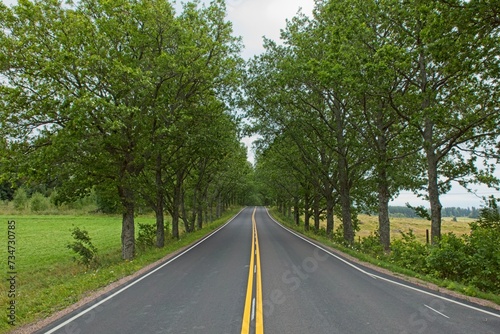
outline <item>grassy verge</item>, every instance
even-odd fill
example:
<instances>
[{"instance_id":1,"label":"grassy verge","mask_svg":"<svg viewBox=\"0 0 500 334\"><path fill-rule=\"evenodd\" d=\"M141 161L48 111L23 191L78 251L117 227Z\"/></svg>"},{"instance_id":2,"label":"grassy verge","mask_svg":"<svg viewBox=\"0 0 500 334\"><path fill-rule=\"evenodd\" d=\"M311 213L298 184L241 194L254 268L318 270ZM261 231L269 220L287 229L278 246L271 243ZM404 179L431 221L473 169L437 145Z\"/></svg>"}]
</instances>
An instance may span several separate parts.
<instances>
[{"instance_id":1,"label":"grassy verge","mask_svg":"<svg viewBox=\"0 0 500 334\"><path fill-rule=\"evenodd\" d=\"M139 252L133 261L121 261L121 246L120 242L121 226L121 218L117 216L100 216L96 215L80 216L10 216L0 215L3 237L0 242L2 249L7 249L7 221L16 221L16 327L9 325L7 319L7 306L11 299L8 296L9 289L6 278L0 281L0 303L2 311L0 325L0 333L5 333L18 327L44 318L74 303L95 291L131 274L171 253L196 241L223 224L240 209L232 209L218 220L193 233L182 235L179 241L169 240L163 249L153 248ZM77 226L88 231L93 243L97 248L101 266L91 270L73 261L73 253L65 247L71 240L70 228ZM136 223L153 223L154 219L151 215L136 218ZM5 250L1 273L7 275L7 253Z\"/></svg>"},{"instance_id":2,"label":"grassy verge","mask_svg":"<svg viewBox=\"0 0 500 334\"><path fill-rule=\"evenodd\" d=\"M401 267L394 263L387 261L382 257L375 257L361 252L334 242L329 238L323 235L316 234L312 231L305 231L304 225L296 226L292 219L284 216L275 209L270 209L270 214L279 222L291 229L309 238L317 241L324 245L338 250L361 261L386 269L392 272L419 279L423 281L437 285L437 286L469 296L484 299L500 305L500 296L492 293L483 292L475 287L462 284L448 280L438 279L434 277L426 275L422 275L413 271Z\"/></svg>"}]
</instances>

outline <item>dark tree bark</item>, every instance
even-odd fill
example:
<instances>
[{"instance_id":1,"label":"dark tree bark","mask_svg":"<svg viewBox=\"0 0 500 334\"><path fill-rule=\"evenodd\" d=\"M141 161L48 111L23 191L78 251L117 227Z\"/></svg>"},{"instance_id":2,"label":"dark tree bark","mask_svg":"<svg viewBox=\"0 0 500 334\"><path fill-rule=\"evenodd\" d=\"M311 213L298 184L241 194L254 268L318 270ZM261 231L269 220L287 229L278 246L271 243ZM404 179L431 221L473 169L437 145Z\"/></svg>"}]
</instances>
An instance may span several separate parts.
<instances>
[{"instance_id":1,"label":"dark tree bark","mask_svg":"<svg viewBox=\"0 0 500 334\"><path fill-rule=\"evenodd\" d=\"M320 198L319 194L316 194L314 198L313 206L314 224L314 228L316 232L319 231L320 227L320 217L321 213L320 204Z\"/></svg>"},{"instance_id":2,"label":"dark tree bark","mask_svg":"<svg viewBox=\"0 0 500 334\"><path fill-rule=\"evenodd\" d=\"M306 231L309 231L310 227L310 218L311 214L310 209L310 196L308 192L305 194L304 203L304 212L305 216L304 221L304 227Z\"/></svg>"},{"instance_id":3,"label":"dark tree bark","mask_svg":"<svg viewBox=\"0 0 500 334\"><path fill-rule=\"evenodd\" d=\"M424 138L427 163L428 185L428 193L431 212L431 243L434 244L438 243L441 237L441 222L442 206L439 198L438 175L438 158L432 144L432 126L429 121L425 130Z\"/></svg>"},{"instance_id":4,"label":"dark tree bark","mask_svg":"<svg viewBox=\"0 0 500 334\"><path fill-rule=\"evenodd\" d=\"M325 196L326 202L326 218L327 222L326 231L327 235L332 236L334 231L334 215L335 201L334 197L333 192Z\"/></svg>"},{"instance_id":5,"label":"dark tree bark","mask_svg":"<svg viewBox=\"0 0 500 334\"><path fill-rule=\"evenodd\" d=\"M387 172L385 168L380 168L378 172L378 202L379 212L378 216L379 224L379 240L385 251L390 251L390 229L389 206L389 202L390 198L389 189L387 182Z\"/></svg>"},{"instance_id":6,"label":"dark tree bark","mask_svg":"<svg viewBox=\"0 0 500 334\"><path fill-rule=\"evenodd\" d=\"M294 200L294 209L293 207L294 213L294 220L296 225L299 226L300 224L300 214L299 201L299 197L295 197Z\"/></svg>"},{"instance_id":7,"label":"dark tree bark","mask_svg":"<svg viewBox=\"0 0 500 334\"><path fill-rule=\"evenodd\" d=\"M390 251L390 229L389 206L390 196L389 183L387 171L387 167L389 164L387 156L387 141L385 135L379 135L377 141L379 160L378 169L377 173L378 179L378 203L379 211L378 209L379 231L379 240L385 251ZM384 126L380 116L378 118L378 129L380 133L384 133Z\"/></svg>"},{"instance_id":8,"label":"dark tree bark","mask_svg":"<svg viewBox=\"0 0 500 334\"><path fill-rule=\"evenodd\" d=\"M344 240L350 244L354 244L354 230L352 225L351 208L350 186L349 181L349 167L347 159L347 151L344 134L344 128L342 112L342 106L336 100L334 113L335 117L336 134L338 149L338 176L339 192L342 215L342 221L344 236Z\"/></svg>"},{"instance_id":9,"label":"dark tree bark","mask_svg":"<svg viewBox=\"0 0 500 334\"><path fill-rule=\"evenodd\" d=\"M119 193L123 207L121 240L122 242L122 258L125 260L132 260L135 255L135 221L134 223L135 205L134 192L129 188L125 186L119 186Z\"/></svg>"},{"instance_id":10,"label":"dark tree bark","mask_svg":"<svg viewBox=\"0 0 500 334\"><path fill-rule=\"evenodd\" d=\"M162 166L161 155L158 155L157 159L156 170L156 193L157 195L155 208L156 222L156 246L159 248L163 248L165 244L165 237L164 212L164 198L162 176Z\"/></svg>"}]
</instances>

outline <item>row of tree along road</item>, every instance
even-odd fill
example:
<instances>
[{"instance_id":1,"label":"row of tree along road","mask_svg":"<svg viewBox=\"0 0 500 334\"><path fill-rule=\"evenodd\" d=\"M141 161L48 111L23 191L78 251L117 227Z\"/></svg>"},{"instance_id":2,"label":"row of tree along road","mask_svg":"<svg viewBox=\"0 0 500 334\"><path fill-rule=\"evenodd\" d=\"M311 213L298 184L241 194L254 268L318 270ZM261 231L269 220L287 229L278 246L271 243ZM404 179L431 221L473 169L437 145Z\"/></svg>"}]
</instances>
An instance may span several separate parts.
<instances>
[{"instance_id":1,"label":"row of tree along road","mask_svg":"<svg viewBox=\"0 0 500 334\"><path fill-rule=\"evenodd\" d=\"M85 0L63 5L60 1L43 0L34 2L20 0L16 6L10 7L0 4L0 123L2 135L2 177L7 180L48 184L56 188L59 202L72 201L95 190L118 199L123 213L122 236L122 255L125 260L133 258L135 251L135 231L134 216L139 205L152 207L157 217L157 246L164 246L164 211L171 215L173 236L179 238L179 223L189 232L202 225L212 208L217 209L217 216L231 202L243 200L245 180L252 169L246 158L246 148L240 144L237 120L231 106L239 87L243 62L239 55L241 46L238 38L233 37L231 24L226 21L224 1L217 0L206 6L194 3L184 5L182 12L177 14L169 1Z\"/></svg>"},{"instance_id":2,"label":"row of tree along road","mask_svg":"<svg viewBox=\"0 0 500 334\"><path fill-rule=\"evenodd\" d=\"M240 58L241 41L232 35L231 23L225 20L226 10L223 0L214 0L208 6L189 1L178 14L167 0L84 0L64 5L55 0L21 1L11 8L0 4L0 86L1 176L13 184L43 184L56 189L58 202L71 202L90 193L116 198L123 213L122 258L131 259L135 253L134 216L138 207L150 206L157 216L157 247L164 246L164 211L172 216L172 236L179 238L179 223L188 232L200 227L215 207L218 215L228 203L255 200L252 169L240 140L241 128L236 110L243 108L252 122L250 132L259 134L255 177L264 184L261 197L286 209L293 207L297 223L303 211L307 229L313 217L316 230L325 214L329 236L334 232L334 217L339 217L345 242L354 243L357 211L378 212L380 241L386 250L390 245L389 200L405 188L415 191L429 199L432 238L439 241L441 221L440 195L448 191L453 180L465 185L479 182L499 186L493 170L499 159L499 86L500 64L499 15L494 3L479 1L382 0L318 1L312 17L297 14L282 33L283 44L265 39L265 52L246 63Z\"/></svg>"},{"instance_id":3,"label":"row of tree along road","mask_svg":"<svg viewBox=\"0 0 500 334\"><path fill-rule=\"evenodd\" d=\"M254 119L253 129L260 137L256 168L258 176L267 182L269 199L277 199L283 208L294 207L298 224L300 211L305 212L305 227L309 228L311 216L318 230L321 213L326 213L326 231L330 236L334 231L334 217L339 217L345 242L353 244L356 228L356 213L361 210L369 212L378 211L380 241L387 251L390 245L389 201L403 189L415 191L430 202L431 238L436 243L441 237L441 210L440 195L449 191L453 180L465 186L480 182L499 188L493 169L500 159L499 131L500 19L497 3L484 1L384 0L338 0L334 1L317 1L312 18L299 14L288 22L282 33L282 44L267 39L264 53L250 62L246 79L248 102L248 115ZM428 214L421 207L419 213Z\"/></svg>"}]
</instances>

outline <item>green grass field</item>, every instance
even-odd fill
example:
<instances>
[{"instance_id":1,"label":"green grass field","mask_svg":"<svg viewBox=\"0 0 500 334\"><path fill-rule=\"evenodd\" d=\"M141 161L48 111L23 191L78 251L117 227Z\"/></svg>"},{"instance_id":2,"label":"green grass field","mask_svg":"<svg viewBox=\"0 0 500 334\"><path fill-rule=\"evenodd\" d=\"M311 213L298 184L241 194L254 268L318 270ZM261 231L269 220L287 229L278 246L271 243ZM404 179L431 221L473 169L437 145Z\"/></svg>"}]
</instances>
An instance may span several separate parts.
<instances>
[{"instance_id":1,"label":"green grass field","mask_svg":"<svg viewBox=\"0 0 500 334\"><path fill-rule=\"evenodd\" d=\"M0 215L1 233L2 264L1 268L4 278L0 284L0 304L3 311L0 315L0 333L5 333L19 326L44 318L88 295L92 292L134 272L176 250L198 239L226 221L237 212L231 209L223 218L190 235L183 235L179 241L170 240L164 249L152 249L138 253L134 261L121 261L121 216L91 215L74 216L56 215L50 216L36 215ZM88 231L93 243L97 248L101 266L94 270L78 264L73 260L74 254L66 246L72 239L70 230L74 225ZM8 296L10 288L7 281L8 275L8 255L7 251L8 233L8 221L16 221L16 238L15 261L17 275L16 280L16 327L8 325L7 306L11 299ZM154 216L141 216L136 218L136 223L154 223Z\"/></svg>"}]
</instances>

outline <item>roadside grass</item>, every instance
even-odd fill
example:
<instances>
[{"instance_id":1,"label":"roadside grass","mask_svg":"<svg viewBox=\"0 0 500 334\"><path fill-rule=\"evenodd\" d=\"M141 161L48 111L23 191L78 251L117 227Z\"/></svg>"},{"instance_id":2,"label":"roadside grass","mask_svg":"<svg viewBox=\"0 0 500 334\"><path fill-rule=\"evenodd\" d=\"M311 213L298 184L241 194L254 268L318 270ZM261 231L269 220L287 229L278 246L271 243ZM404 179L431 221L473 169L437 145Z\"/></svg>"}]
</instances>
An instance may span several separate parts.
<instances>
[{"instance_id":1,"label":"roadside grass","mask_svg":"<svg viewBox=\"0 0 500 334\"><path fill-rule=\"evenodd\" d=\"M9 302L7 280L2 278L0 285L0 303L2 311L0 325L0 333L6 333L21 326L43 319L89 295L93 292L137 271L171 253L196 241L223 224L238 212L240 208L235 208L228 211L218 220L210 224L206 224L203 229L189 234L182 234L180 240L167 240L164 249L150 248L143 251L138 250L135 259L131 261L122 261L121 256L121 217L101 215L68 216L64 215L51 216L31 215L0 215L2 223L2 249L7 249L7 220L16 221L16 326L12 327L7 321L7 306ZM88 231L94 245L98 250L100 266L94 269L90 269L73 261L74 255L66 246L72 239L70 230L74 225ZM136 217L136 234L138 223L154 223L154 217L149 215ZM2 272L7 277L7 252L4 250L4 261L2 261Z\"/></svg>"},{"instance_id":2,"label":"roadside grass","mask_svg":"<svg viewBox=\"0 0 500 334\"><path fill-rule=\"evenodd\" d=\"M361 261L386 269L394 273L401 274L405 276L412 277L467 296L484 299L500 305L500 295L495 294L482 291L475 287L444 279L440 279L427 275L423 275L402 267L383 258L375 257L370 255L334 242L328 237L322 234L316 234L311 230L305 231L303 223L298 227L292 219L283 215L274 207L268 210L274 219L291 229L303 235L324 245L338 250ZM391 229L401 230L406 233L410 228L417 232L421 231L417 238L425 244L425 229L428 228L429 222L423 219L403 218L391 218ZM443 233L453 232L458 235L466 233L470 230L468 223L473 221L473 219L465 218L458 218L458 222L452 222L450 217L447 222L443 220ZM364 216L360 216L361 221L365 221L360 231L355 235L368 236L376 230L378 224L377 217ZM391 239L399 239L400 233L396 231L396 233L391 233ZM423 236L421 235L424 224L426 224L423 230ZM373 218L368 220L366 217Z\"/></svg>"}]
</instances>

